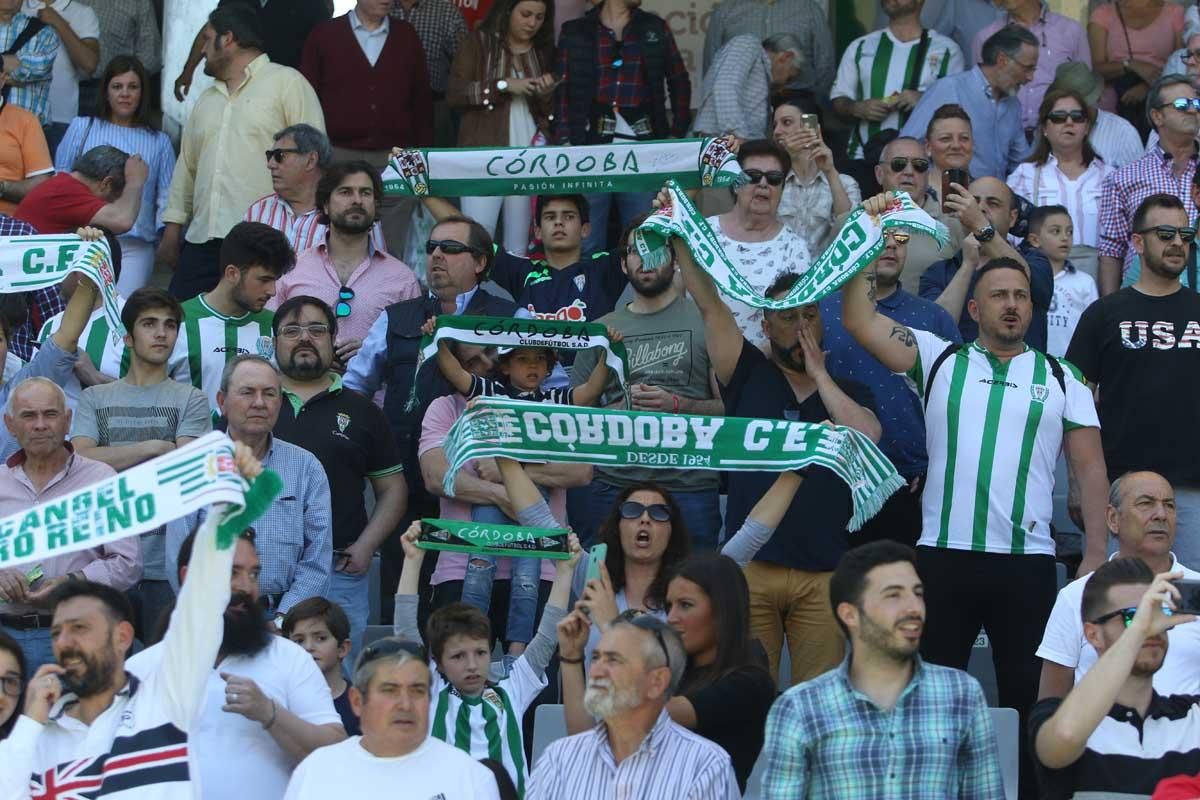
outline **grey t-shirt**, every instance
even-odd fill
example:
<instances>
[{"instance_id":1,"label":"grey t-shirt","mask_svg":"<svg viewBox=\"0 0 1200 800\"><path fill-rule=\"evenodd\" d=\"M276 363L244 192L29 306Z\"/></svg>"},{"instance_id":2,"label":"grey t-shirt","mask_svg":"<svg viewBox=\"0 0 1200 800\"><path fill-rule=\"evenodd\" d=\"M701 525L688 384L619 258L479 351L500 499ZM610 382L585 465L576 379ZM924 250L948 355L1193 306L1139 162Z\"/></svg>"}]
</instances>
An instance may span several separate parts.
<instances>
[{"instance_id":1,"label":"grey t-shirt","mask_svg":"<svg viewBox=\"0 0 1200 800\"><path fill-rule=\"evenodd\" d=\"M652 314L633 313L625 305L600 318L597 322L611 326L623 334L629 360L630 383L642 383L662 388L684 398L708 400L713 398L709 378L710 366L702 319L698 309L689 298L681 296L665 308ZM595 476L614 486L625 487L652 480L671 491L697 491L718 487L718 472L705 470L655 469L632 467L613 469L595 467ZM571 381L577 386L588 379L601 351L594 348L577 354ZM615 379L611 379L602 400L606 404L625 398Z\"/></svg>"},{"instance_id":2,"label":"grey t-shirt","mask_svg":"<svg viewBox=\"0 0 1200 800\"><path fill-rule=\"evenodd\" d=\"M189 384L167 379L153 385L137 386L121 380L86 388L81 394L73 421L71 436L92 438L100 446L125 446L155 439L175 441L182 437L199 437L211 431L211 413L205 393ZM165 561L165 528L158 528L140 536L143 561L143 580L167 580Z\"/></svg>"}]
</instances>

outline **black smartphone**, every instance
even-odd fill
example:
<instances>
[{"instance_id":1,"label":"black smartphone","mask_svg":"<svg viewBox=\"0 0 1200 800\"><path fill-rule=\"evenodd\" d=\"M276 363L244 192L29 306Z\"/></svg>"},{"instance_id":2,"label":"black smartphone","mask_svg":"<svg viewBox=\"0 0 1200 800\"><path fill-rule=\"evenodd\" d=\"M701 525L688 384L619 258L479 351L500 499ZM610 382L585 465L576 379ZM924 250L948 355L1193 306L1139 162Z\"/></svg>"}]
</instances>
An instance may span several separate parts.
<instances>
[{"instance_id":1,"label":"black smartphone","mask_svg":"<svg viewBox=\"0 0 1200 800\"><path fill-rule=\"evenodd\" d=\"M951 183L956 183L966 189L970 180L969 175L966 170L956 168L952 168L944 171L942 178L942 184L941 191L943 212L949 212L945 205L945 200L952 190Z\"/></svg>"},{"instance_id":2,"label":"black smartphone","mask_svg":"<svg viewBox=\"0 0 1200 800\"><path fill-rule=\"evenodd\" d=\"M1173 582L1174 586L1180 591L1180 598L1177 602L1177 613L1200 615L1200 580L1190 579L1182 579Z\"/></svg>"}]
</instances>

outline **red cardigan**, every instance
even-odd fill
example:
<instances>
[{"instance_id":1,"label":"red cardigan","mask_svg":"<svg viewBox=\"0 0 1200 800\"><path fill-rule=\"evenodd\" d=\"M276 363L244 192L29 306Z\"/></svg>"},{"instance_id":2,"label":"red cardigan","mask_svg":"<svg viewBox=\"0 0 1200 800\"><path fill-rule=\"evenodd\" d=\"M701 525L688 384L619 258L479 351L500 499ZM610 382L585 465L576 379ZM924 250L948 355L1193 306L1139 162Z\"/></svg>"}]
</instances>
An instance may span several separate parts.
<instances>
[{"instance_id":1,"label":"red cardigan","mask_svg":"<svg viewBox=\"0 0 1200 800\"><path fill-rule=\"evenodd\" d=\"M304 46L300 70L315 89L323 108L328 137L335 146L366 150L385 150L395 146L415 147L432 145L432 98L423 48L413 26L395 18L389 20L389 33L379 58L373 68L360 47L346 15L319 24L312 30Z\"/></svg>"}]
</instances>

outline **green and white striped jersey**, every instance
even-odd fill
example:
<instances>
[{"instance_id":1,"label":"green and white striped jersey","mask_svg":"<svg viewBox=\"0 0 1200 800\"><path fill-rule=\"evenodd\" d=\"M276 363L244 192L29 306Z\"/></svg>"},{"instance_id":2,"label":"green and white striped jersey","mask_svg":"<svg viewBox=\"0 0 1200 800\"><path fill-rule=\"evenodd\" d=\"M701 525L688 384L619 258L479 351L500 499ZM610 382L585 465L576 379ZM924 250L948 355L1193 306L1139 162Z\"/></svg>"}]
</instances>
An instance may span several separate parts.
<instances>
[{"instance_id":1,"label":"green and white striped jersey","mask_svg":"<svg viewBox=\"0 0 1200 800\"><path fill-rule=\"evenodd\" d=\"M855 39L844 52L831 93L831 98L845 97L853 101L868 99L885 99L904 90L909 85L915 70L920 70L917 90L923 92L937 79L964 70L964 60L960 49L953 40L934 31L929 31L929 43L925 57L920 65L916 64L919 38L909 42L899 42L886 28ZM863 158L863 144L880 131L887 129L900 130L909 113L896 110L879 122L861 121L852 131L848 148L849 158Z\"/></svg>"},{"instance_id":2,"label":"green and white striped jersey","mask_svg":"<svg viewBox=\"0 0 1200 800\"><path fill-rule=\"evenodd\" d=\"M926 406L926 435L929 463L923 498L923 524L920 545L995 553L1055 555L1050 529L1054 472L1065 432L1079 427L1100 427L1092 396L1077 368L1062 359L1065 393L1055 378L1047 355L1029 348L1011 360L1001 361L976 342L962 346L938 367ZM929 332L913 329L918 349L917 363L905 374L922 400L929 369L951 343Z\"/></svg>"},{"instance_id":3,"label":"green and white striped jersey","mask_svg":"<svg viewBox=\"0 0 1200 800\"><path fill-rule=\"evenodd\" d=\"M271 328L273 312L266 310L234 317L225 316L207 304L202 294L182 303L184 318L169 365L169 374L174 379L191 384L204 392L213 410L214 424L219 418L216 398L222 372L227 362L242 354L255 354L274 360L274 346Z\"/></svg>"},{"instance_id":4,"label":"green and white striped jersey","mask_svg":"<svg viewBox=\"0 0 1200 800\"><path fill-rule=\"evenodd\" d=\"M467 753L477 760L489 758L502 763L518 789L518 795L523 796L529 773L525 760L522 733L522 720L525 712L548 682L544 675L540 679L523 655L515 660L507 677L494 684L490 684L478 698L464 698L441 675L433 665L432 710L430 717L430 733L433 738L446 742Z\"/></svg>"},{"instance_id":5,"label":"green and white striped jersey","mask_svg":"<svg viewBox=\"0 0 1200 800\"><path fill-rule=\"evenodd\" d=\"M121 339L113 339L111 328L102 307L93 311L79 339L79 349L85 352L100 372L113 378L123 378L128 371L130 363L130 351ZM60 327L65 312L60 312L45 322L37 337L37 342L39 346L52 336ZM74 409L82 389L77 377L73 376L68 384L62 387L67 395L70 408ZM118 297L118 307L123 308L126 299Z\"/></svg>"}]
</instances>

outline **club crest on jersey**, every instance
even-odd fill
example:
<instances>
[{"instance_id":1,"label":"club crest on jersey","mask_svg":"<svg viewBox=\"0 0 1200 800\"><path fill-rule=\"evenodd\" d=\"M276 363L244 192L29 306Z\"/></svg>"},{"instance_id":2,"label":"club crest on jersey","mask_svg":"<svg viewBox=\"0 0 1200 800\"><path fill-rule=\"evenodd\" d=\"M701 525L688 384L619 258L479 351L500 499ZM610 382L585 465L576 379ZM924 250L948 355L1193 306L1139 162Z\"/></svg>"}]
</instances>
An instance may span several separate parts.
<instances>
[{"instance_id":1,"label":"club crest on jersey","mask_svg":"<svg viewBox=\"0 0 1200 800\"><path fill-rule=\"evenodd\" d=\"M1031 388L1031 395L1034 402L1043 403L1048 399L1049 393L1048 387L1043 385L1033 385Z\"/></svg>"},{"instance_id":2,"label":"club crest on jersey","mask_svg":"<svg viewBox=\"0 0 1200 800\"><path fill-rule=\"evenodd\" d=\"M344 433L351 421L351 419L349 415L343 412L339 412L336 416L336 420L339 432Z\"/></svg>"},{"instance_id":3,"label":"club crest on jersey","mask_svg":"<svg viewBox=\"0 0 1200 800\"><path fill-rule=\"evenodd\" d=\"M256 341L258 355L268 359L273 358L274 354L274 346L272 338L267 336L260 336Z\"/></svg>"},{"instance_id":4,"label":"club crest on jersey","mask_svg":"<svg viewBox=\"0 0 1200 800\"><path fill-rule=\"evenodd\" d=\"M579 292L582 293L586 284L586 275L581 274L574 277L573 281Z\"/></svg>"},{"instance_id":5,"label":"club crest on jersey","mask_svg":"<svg viewBox=\"0 0 1200 800\"><path fill-rule=\"evenodd\" d=\"M501 699L494 689L488 687L482 694L482 699L494 707L498 710L503 710L503 703Z\"/></svg>"}]
</instances>

